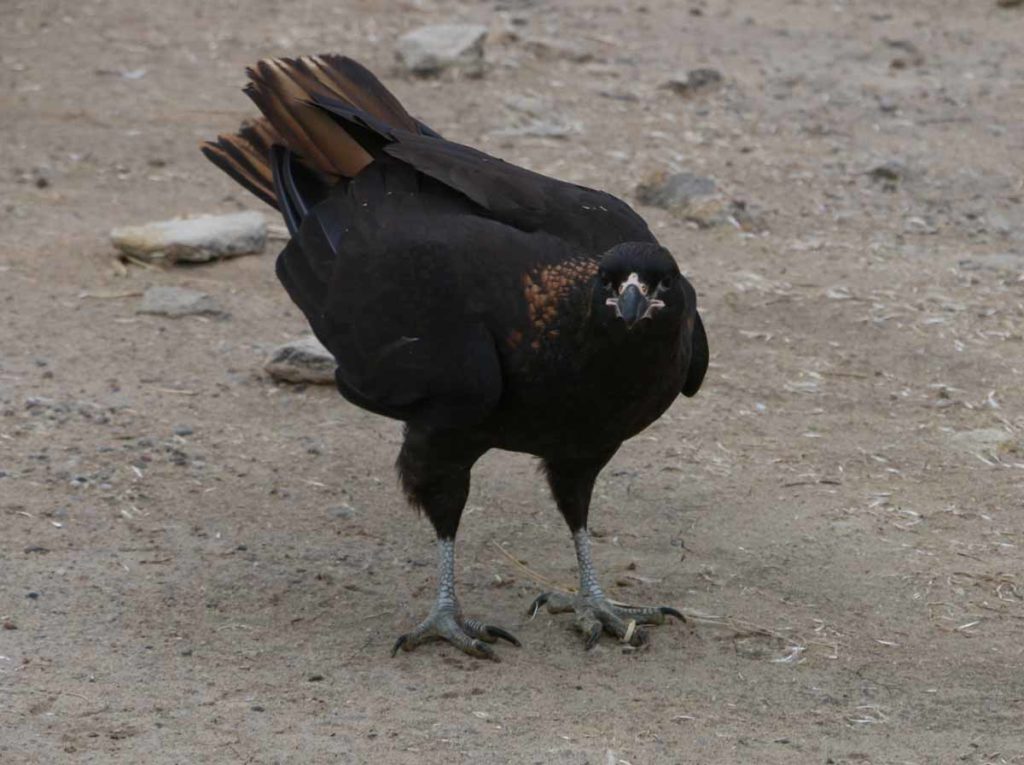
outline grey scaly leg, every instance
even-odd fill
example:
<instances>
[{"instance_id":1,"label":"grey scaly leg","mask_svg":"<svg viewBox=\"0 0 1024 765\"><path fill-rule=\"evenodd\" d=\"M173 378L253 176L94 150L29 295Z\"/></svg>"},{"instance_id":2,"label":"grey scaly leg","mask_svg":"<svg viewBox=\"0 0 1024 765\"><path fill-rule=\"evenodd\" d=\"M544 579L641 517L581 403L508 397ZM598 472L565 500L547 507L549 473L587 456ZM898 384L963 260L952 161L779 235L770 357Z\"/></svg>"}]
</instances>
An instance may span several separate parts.
<instances>
[{"instance_id":1,"label":"grey scaly leg","mask_svg":"<svg viewBox=\"0 0 1024 765\"><path fill-rule=\"evenodd\" d=\"M578 528L573 534L579 570L580 586L578 594L547 592L538 596L531 606L531 613L535 616L540 607L546 604L549 613L575 612L575 627L583 634L588 651L596 645L602 633L606 632L635 647L645 644L648 638L646 631L637 625L662 625L668 616L673 616L685 622L683 615L676 609L664 606L658 607L642 607L625 605L608 600L600 587L593 562L589 534L585 528Z\"/></svg>"},{"instance_id":2,"label":"grey scaly leg","mask_svg":"<svg viewBox=\"0 0 1024 765\"><path fill-rule=\"evenodd\" d=\"M517 646L521 643L511 634L502 628L484 624L476 620L463 618L455 590L454 561L455 557L454 540L438 538L438 590L437 597L426 619L412 631L399 637L392 650L392 656L396 655L399 649L410 651L422 643L439 640L445 640L466 653L477 657L500 661L499 657L488 644L500 638Z\"/></svg>"},{"instance_id":3,"label":"grey scaly leg","mask_svg":"<svg viewBox=\"0 0 1024 765\"><path fill-rule=\"evenodd\" d=\"M582 595L598 598L605 598L597 578L592 558L590 537L588 531L584 528L580 528L573 535L573 539L577 557L580 581L580 591Z\"/></svg>"}]
</instances>

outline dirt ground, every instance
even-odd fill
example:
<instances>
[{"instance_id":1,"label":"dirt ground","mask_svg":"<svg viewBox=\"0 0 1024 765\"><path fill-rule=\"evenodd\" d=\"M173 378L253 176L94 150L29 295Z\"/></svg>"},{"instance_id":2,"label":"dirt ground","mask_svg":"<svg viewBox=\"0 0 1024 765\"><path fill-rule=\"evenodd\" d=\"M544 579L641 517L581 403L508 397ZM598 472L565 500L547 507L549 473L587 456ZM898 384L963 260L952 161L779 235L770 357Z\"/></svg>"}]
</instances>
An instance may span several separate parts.
<instances>
[{"instance_id":1,"label":"dirt ground","mask_svg":"<svg viewBox=\"0 0 1024 765\"><path fill-rule=\"evenodd\" d=\"M1024 762L1024 472L1024 337L1024 7L998 8L994 2L794 0L497 1L140 3L123 0L6 0L0 10L0 650L0 763L20 763L952 763ZM460 593L467 612L514 630L524 647L500 646L502 664L477 662L440 643L390 659L391 641L422 618L434 593L434 544L428 524L404 506L392 469L401 426L353 408L329 388L275 385L260 368L267 350L305 327L272 273L274 252L201 267L118 271L106 234L114 226L207 211L265 209L200 156L196 144L253 112L240 90L243 66L265 55L343 51L377 70L414 113L448 136L543 172L606 189L634 202L636 184L660 169L709 175L760 219L764 230L697 229L665 210L639 207L697 287L713 353L705 388L624 447L599 481L593 514L596 560L614 598L684 607L689 624L655 628L650 649L627 655L610 639L586 654L567 617L525 613L543 583L574 584L574 557L564 525L528 457L492 452L479 465L458 545ZM393 52L398 35L421 24L455 20L489 24L485 77L417 80L398 73ZM207 290L231 312L226 320L137 316L138 293L152 284ZM573 133L562 139L506 133L517 98L543 98ZM724 74L720 88L688 98L661 87L673 74L704 65Z\"/></svg>"}]
</instances>

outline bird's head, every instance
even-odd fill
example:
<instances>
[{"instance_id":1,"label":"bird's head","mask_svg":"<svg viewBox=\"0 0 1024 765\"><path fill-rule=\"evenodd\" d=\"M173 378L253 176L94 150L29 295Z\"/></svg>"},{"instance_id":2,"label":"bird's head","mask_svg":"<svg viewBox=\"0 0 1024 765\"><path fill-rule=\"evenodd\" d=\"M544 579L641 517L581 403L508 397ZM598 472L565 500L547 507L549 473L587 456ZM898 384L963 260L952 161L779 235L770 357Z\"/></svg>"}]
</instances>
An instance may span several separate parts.
<instances>
[{"instance_id":1,"label":"bird's head","mask_svg":"<svg viewBox=\"0 0 1024 765\"><path fill-rule=\"evenodd\" d=\"M673 323L678 326L686 312L688 304L693 302L693 289L682 275L675 260L665 248L653 243L622 243L608 250L601 258L594 295L595 309L602 323L613 325L621 321L628 330L647 325L658 326Z\"/></svg>"}]
</instances>

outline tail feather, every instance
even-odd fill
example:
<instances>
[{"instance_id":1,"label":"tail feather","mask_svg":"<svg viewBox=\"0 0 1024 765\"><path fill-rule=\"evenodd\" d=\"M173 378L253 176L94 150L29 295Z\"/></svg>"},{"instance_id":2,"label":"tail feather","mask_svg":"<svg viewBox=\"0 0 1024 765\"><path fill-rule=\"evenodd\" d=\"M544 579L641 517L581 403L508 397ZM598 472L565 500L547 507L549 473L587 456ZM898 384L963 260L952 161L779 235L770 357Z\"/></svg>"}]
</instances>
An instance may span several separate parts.
<instances>
[{"instance_id":1,"label":"tail feather","mask_svg":"<svg viewBox=\"0 0 1024 765\"><path fill-rule=\"evenodd\" d=\"M419 124L371 71L349 58L334 54L301 58L296 61L297 66L314 69L321 74L315 76L318 81L331 84L323 95L339 97L356 108L366 112L392 127L417 132Z\"/></svg>"},{"instance_id":2,"label":"tail feather","mask_svg":"<svg viewBox=\"0 0 1024 765\"><path fill-rule=\"evenodd\" d=\"M236 135L220 135L215 142L207 142L201 148L204 155L241 185L271 206L279 207L275 194L271 169L268 161L270 148L281 141L265 118L260 118L251 123L244 124Z\"/></svg>"},{"instance_id":3,"label":"tail feather","mask_svg":"<svg viewBox=\"0 0 1024 765\"><path fill-rule=\"evenodd\" d=\"M312 167L330 175L351 177L370 161L369 157L326 116L308 103L309 95L285 73L280 60L260 61L256 69L248 69L250 81L245 91L280 134L286 145Z\"/></svg>"},{"instance_id":4,"label":"tail feather","mask_svg":"<svg viewBox=\"0 0 1024 765\"><path fill-rule=\"evenodd\" d=\"M329 185L341 179L354 177L373 160L370 153L333 117L317 104L328 101L362 113L386 126L431 135L435 133L411 117L398 101L373 74L352 59L338 55L319 55L297 58L265 59L247 70L250 80L245 90L265 117L244 127L236 135L219 136L217 141L204 144L203 153L239 183L263 200L282 210L282 204L275 192L270 154L271 146L278 145L289 148L301 166Z\"/></svg>"}]
</instances>

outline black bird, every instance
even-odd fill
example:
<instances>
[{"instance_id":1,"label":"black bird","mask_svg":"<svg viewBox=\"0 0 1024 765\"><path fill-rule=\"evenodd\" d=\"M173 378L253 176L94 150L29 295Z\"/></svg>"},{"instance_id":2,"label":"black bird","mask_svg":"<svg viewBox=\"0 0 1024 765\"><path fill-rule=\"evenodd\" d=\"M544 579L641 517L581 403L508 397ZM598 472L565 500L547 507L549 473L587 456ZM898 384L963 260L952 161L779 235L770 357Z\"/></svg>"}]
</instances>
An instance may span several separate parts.
<instances>
[{"instance_id":1,"label":"black bird","mask_svg":"<svg viewBox=\"0 0 1024 765\"><path fill-rule=\"evenodd\" d=\"M411 116L373 74L348 57L326 55L263 60L250 70L247 92L264 116L202 148L207 157L247 189L281 211L292 237L276 261L277 276L337 362L336 381L342 395L356 405L407 424L397 467L406 497L430 518L438 537L439 589L427 620L397 640L393 653L439 638L474 656L498 659L489 644L501 639L520 645L507 631L464 616L454 588L454 542L476 460L493 447L539 456L556 502L572 533L581 574L579 594L544 593L533 603L555 612L572 611L589 648L606 632L636 646L647 640L642 626L682 615L673 608L625 606L605 598L591 558L587 521L595 478L624 442L656 420L680 393L692 397L700 387L708 364L708 347L693 288L644 222L627 204L609 194L536 174L444 138Z\"/></svg>"}]
</instances>

